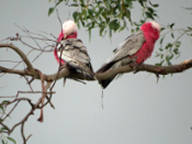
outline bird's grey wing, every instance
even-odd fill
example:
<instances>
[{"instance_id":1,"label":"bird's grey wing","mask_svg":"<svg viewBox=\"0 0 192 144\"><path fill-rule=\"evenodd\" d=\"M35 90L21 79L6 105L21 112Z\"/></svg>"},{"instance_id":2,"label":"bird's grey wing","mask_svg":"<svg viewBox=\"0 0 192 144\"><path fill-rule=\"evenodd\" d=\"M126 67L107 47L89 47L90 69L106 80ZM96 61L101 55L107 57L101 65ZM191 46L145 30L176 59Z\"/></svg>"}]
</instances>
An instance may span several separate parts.
<instances>
[{"instance_id":1,"label":"bird's grey wing","mask_svg":"<svg viewBox=\"0 0 192 144\"><path fill-rule=\"evenodd\" d=\"M65 61L71 66L77 68L87 71L91 71L92 73L92 67L90 62L90 58L88 54L87 50L83 43L80 39L69 39L61 41L61 46L58 50L58 56L62 55L61 56L61 58Z\"/></svg>"},{"instance_id":2,"label":"bird's grey wing","mask_svg":"<svg viewBox=\"0 0 192 144\"><path fill-rule=\"evenodd\" d=\"M125 39L122 44L120 44L118 48L117 47L114 51L113 50L114 54L110 61L117 61L122 59L128 56L130 56L134 54L141 48L143 43L144 43L145 39L142 31L140 31L138 32L134 34L133 34Z\"/></svg>"}]
</instances>

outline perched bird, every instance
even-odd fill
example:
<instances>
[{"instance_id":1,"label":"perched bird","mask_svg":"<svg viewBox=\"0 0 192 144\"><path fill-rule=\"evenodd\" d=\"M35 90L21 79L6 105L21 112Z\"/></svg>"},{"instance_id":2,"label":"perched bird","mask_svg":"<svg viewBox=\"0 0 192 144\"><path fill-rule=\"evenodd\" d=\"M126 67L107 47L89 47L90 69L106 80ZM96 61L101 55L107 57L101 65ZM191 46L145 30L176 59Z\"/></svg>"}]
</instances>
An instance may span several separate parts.
<instances>
[{"instance_id":1,"label":"perched bird","mask_svg":"<svg viewBox=\"0 0 192 144\"><path fill-rule=\"evenodd\" d=\"M92 67L90 62L90 58L87 52L87 50L83 43L80 39L77 39L77 27L73 20L67 20L69 21L65 21L63 24L62 30L57 40L57 44L54 50L54 54L55 58L57 61L62 67L65 63L70 71L70 74L81 74L84 78L93 79L94 76Z\"/></svg>"},{"instance_id":2,"label":"perched bird","mask_svg":"<svg viewBox=\"0 0 192 144\"><path fill-rule=\"evenodd\" d=\"M136 65L139 64L143 63L146 59L150 57L153 51L156 40L158 40L160 33L160 25L157 23L153 21L149 22L147 22L142 25L137 33L133 34L126 38L120 46L113 51L114 53L111 59L100 68L97 72L98 73L105 72L111 69L114 69L125 65L136 64ZM116 76L114 76L104 80L99 80L99 82L103 88L106 88L109 84L115 77Z\"/></svg>"}]
</instances>

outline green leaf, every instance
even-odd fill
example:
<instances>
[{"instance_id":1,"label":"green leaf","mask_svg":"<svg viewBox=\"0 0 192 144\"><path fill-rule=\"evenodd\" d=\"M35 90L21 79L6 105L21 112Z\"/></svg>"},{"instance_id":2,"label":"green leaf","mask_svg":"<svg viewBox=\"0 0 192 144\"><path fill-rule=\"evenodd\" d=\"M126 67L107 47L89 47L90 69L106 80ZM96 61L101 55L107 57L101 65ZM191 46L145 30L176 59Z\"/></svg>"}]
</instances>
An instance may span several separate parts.
<instances>
[{"instance_id":1,"label":"green leaf","mask_svg":"<svg viewBox=\"0 0 192 144\"><path fill-rule=\"evenodd\" d=\"M56 7L53 7L49 8L48 12L48 16L49 16L54 12L55 8Z\"/></svg>"},{"instance_id":2,"label":"green leaf","mask_svg":"<svg viewBox=\"0 0 192 144\"><path fill-rule=\"evenodd\" d=\"M145 7L144 4L144 0L139 0L140 5L143 7Z\"/></svg>"},{"instance_id":3,"label":"green leaf","mask_svg":"<svg viewBox=\"0 0 192 144\"><path fill-rule=\"evenodd\" d=\"M162 27L160 31L163 32L161 31L165 30L165 27Z\"/></svg>"},{"instance_id":4,"label":"green leaf","mask_svg":"<svg viewBox=\"0 0 192 144\"><path fill-rule=\"evenodd\" d=\"M162 53L163 49L164 48L159 48L159 52L160 50Z\"/></svg>"},{"instance_id":5,"label":"green leaf","mask_svg":"<svg viewBox=\"0 0 192 144\"><path fill-rule=\"evenodd\" d=\"M58 6L60 3L63 2L64 0L59 0L57 1L56 6ZM66 1L66 0L65 0Z\"/></svg>"},{"instance_id":6,"label":"green leaf","mask_svg":"<svg viewBox=\"0 0 192 144\"><path fill-rule=\"evenodd\" d=\"M163 59L164 55L162 54L160 54L160 58Z\"/></svg>"},{"instance_id":7,"label":"green leaf","mask_svg":"<svg viewBox=\"0 0 192 144\"><path fill-rule=\"evenodd\" d=\"M154 9L150 7L148 7L148 10L150 13L154 13Z\"/></svg>"},{"instance_id":8,"label":"green leaf","mask_svg":"<svg viewBox=\"0 0 192 144\"><path fill-rule=\"evenodd\" d=\"M76 3L73 3L69 6L73 7L77 7L80 6Z\"/></svg>"},{"instance_id":9,"label":"green leaf","mask_svg":"<svg viewBox=\"0 0 192 144\"><path fill-rule=\"evenodd\" d=\"M1 141L2 141L2 144L8 144L7 141L6 142L3 138Z\"/></svg>"},{"instance_id":10,"label":"green leaf","mask_svg":"<svg viewBox=\"0 0 192 144\"><path fill-rule=\"evenodd\" d=\"M166 61L168 65L171 65L171 61L170 61L174 56L172 53L171 55L167 55L165 58Z\"/></svg>"},{"instance_id":11,"label":"green leaf","mask_svg":"<svg viewBox=\"0 0 192 144\"><path fill-rule=\"evenodd\" d=\"M78 12L74 12L73 15L72 15L75 22L78 23L79 15L79 13Z\"/></svg>"},{"instance_id":12,"label":"green leaf","mask_svg":"<svg viewBox=\"0 0 192 144\"><path fill-rule=\"evenodd\" d=\"M162 66L165 60L162 60L161 62L154 64L157 66Z\"/></svg>"},{"instance_id":13,"label":"green leaf","mask_svg":"<svg viewBox=\"0 0 192 144\"><path fill-rule=\"evenodd\" d=\"M4 110L4 108L2 104L0 104L0 108L3 112Z\"/></svg>"},{"instance_id":14,"label":"green leaf","mask_svg":"<svg viewBox=\"0 0 192 144\"><path fill-rule=\"evenodd\" d=\"M9 101L8 100L4 100L1 104L1 105L5 105L9 104Z\"/></svg>"},{"instance_id":15,"label":"green leaf","mask_svg":"<svg viewBox=\"0 0 192 144\"><path fill-rule=\"evenodd\" d=\"M173 23L169 25L171 29L174 27L175 23Z\"/></svg>"},{"instance_id":16,"label":"green leaf","mask_svg":"<svg viewBox=\"0 0 192 144\"><path fill-rule=\"evenodd\" d=\"M85 7L85 3L84 0L78 0L80 1L80 5L83 7Z\"/></svg>"},{"instance_id":17,"label":"green leaf","mask_svg":"<svg viewBox=\"0 0 192 144\"><path fill-rule=\"evenodd\" d=\"M173 47L173 44L172 43L168 43L165 47L165 49L168 49Z\"/></svg>"},{"instance_id":18,"label":"green leaf","mask_svg":"<svg viewBox=\"0 0 192 144\"><path fill-rule=\"evenodd\" d=\"M163 36L160 40L160 44L162 44L164 40L164 38Z\"/></svg>"},{"instance_id":19,"label":"green leaf","mask_svg":"<svg viewBox=\"0 0 192 144\"><path fill-rule=\"evenodd\" d=\"M0 134L1 133L7 132L7 129L4 127L3 126L0 130Z\"/></svg>"},{"instance_id":20,"label":"green leaf","mask_svg":"<svg viewBox=\"0 0 192 144\"><path fill-rule=\"evenodd\" d=\"M131 12L127 9L125 12L125 16L131 21Z\"/></svg>"},{"instance_id":21,"label":"green leaf","mask_svg":"<svg viewBox=\"0 0 192 144\"><path fill-rule=\"evenodd\" d=\"M154 9L155 8L159 7L159 4L153 4Z\"/></svg>"},{"instance_id":22,"label":"green leaf","mask_svg":"<svg viewBox=\"0 0 192 144\"><path fill-rule=\"evenodd\" d=\"M174 40L174 33L171 33L171 36Z\"/></svg>"},{"instance_id":23,"label":"green leaf","mask_svg":"<svg viewBox=\"0 0 192 144\"><path fill-rule=\"evenodd\" d=\"M174 54L178 55L179 54L179 50L180 49L176 48L173 50Z\"/></svg>"},{"instance_id":24,"label":"green leaf","mask_svg":"<svg viewBox=\"0 0 192 144\"><path fill-rule=\"evenodd\" d=\"M101 37L102 36L105 28L104 26L100 27L99 33Z\"/></svg>"},{"instance_id":25,"label":"green leaf","mask_svg":"<svg viewBox=\"0 0 192 144\"><path fill-rule=\"evenodd\" d=\"M109 23L109 27L111 31L112 30L116 31L120 26L120 25L117 19L114 20Z\"/></svg>"},{"instance_id":26,"label":"green leaf","mask_svg":"<svg viewBox=\"0 0 192 144\"><path fill-rule=\"evenodd\" d=\"M181 43L180 41L176 41L175 43L175 47L178 48L180 47Z\"/></svg>"},{"instance_id":27,"label":"green leaf","mask_svg":"<svg viewBox=\"0 0 192 144\"><path fill-rule=\"evenodd\" d=\"M92 9L88 9L88 14L91 16L93 16L94 12Z\"/></svg>"},{"instance_id":28,"label":"green leaf","mask_svg":"<svg viewBox=\"0 0 192 144\"><path fill-rule=\"evenodd\" d=\"M191 31L192 31L192 27L189 27L188 25L187 29Z\"/></svg>"},{"instance_id":29,"label":"green leaf","mask_svg":"<svg viewBox=\"0 0 192 144\"><path fill-rule=\"evenodd\" d=\"M14 144L16 144L16 140L11 137L8 137L6 138Z\"/></svg>"},{"instance_id":30,"label":"green leaf","mask_svg":"<svg viewBox=\"0 0 192 144\"><path fill-rule=\"evenodd\" d=\"M152 14L152 13L147 11L146 13L145 11L145 16L146 14L147 18L154 19L153 15Z\"/></svg>"},{"instance_id":31,"label":"green leaf","mask_svg":"<svg viewBox=\"0 0 192 144\"><path fill-rule=\"evenodd\" d=\"M151 6L157 8L155 7L159 7L159 4L153 4L150 0L149 3Z\"/></svg>"}]
</instances>

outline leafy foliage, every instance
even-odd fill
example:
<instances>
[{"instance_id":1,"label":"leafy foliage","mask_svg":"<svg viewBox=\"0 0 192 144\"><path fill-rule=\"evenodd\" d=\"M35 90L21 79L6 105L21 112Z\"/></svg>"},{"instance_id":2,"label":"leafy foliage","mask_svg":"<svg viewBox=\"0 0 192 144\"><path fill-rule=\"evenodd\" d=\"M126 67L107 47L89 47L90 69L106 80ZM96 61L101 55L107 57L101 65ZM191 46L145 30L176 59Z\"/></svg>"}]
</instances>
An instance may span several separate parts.
<instances>
[{"instance_id":1,"label":"leafy foliage","mask_svg":"<svg viewBox=\"0 0 192 144\"><path fill-rule=\"evenodd\" d=\"M55 2L53 7L49 8L48 15L51 15L57 7L63 3L67 6L75 9L72 15L74 20L80 28L82 26L88 30L91 36L91 32L94 28L98 28L100 36L102 36L108 33L110 38L114 32L119 32L123 30L129 26L127 25L131 25L131 32L137 31L142 24L147 20L153 20L158 17L156 10L159 6L158 4L154 4L149 0L49 0L49 2ZM179 57L180 53L179 49L182 43L181 37L188 36L192 38L192 27L190 26L185 29L175 29L175 22L161 28L161 37L159 41L160 46L158 51L155 56L160 58L160 62L155 65L172 65L171 61L175 58ZM133 11L137 5L141 13L141 17L137 18L138 19L133 19L132 15L134 14ZM191 8L185 8L186 10L191 11ZM168 42L167 39L172 39Z\"/></svg>"},{"instance_id":2,"label":"leafy foliage","mask_svg":"<svg viewBox=\"0 0 192 144\"><path fill-rule=\"evenodd\" d=\"M1 102L0 105L0 114L4 114L5 112L6 106L8 103L9 102L5 100Z\"/></svg>"},{"instance_id":3,"label":"leafy foliage","mask_svg":"<svg viewBox=\"0 0 192 144\"><path fill-rule=\"evenodd\" d=\"M102 36L108 33L110 38L114 32L120 32L126 28L131 27L131 32L136 32L139 28L145 21L149 20L153 20L158 17L156 9L160 6L158 4L154 4L149 0L49 0L49 2L55 2L53 7L49 8L48 15L51 15L59 5L64 4L64 5L75 9L72 15L75 21L79 27L83 27L87 29L91 36L91 32L94 28L98 28L100 36ZM182 43L182 37L187 36L192 38L192 27L190 26L186 28L180 29L175 29L175 23L171 23L166 26L162 27L161 32L161 37L159 41L160 46L155 56L160 58L160 62L155 65L171 65L173 59L180 56L180 47ZM135 19L133 19L134 10L137 6L139 9L141 16ZM191 11L191 8L183 8L186 10ZM172 39L168 41L167 39Z\"/></svg>"},{"instance_id":4,"label":"leafy foliage","mask_svg":"<svg viewBox=\"0 0 192 144\"><path fill-rule=\"evenodd\" d=\"M137 28L148 19L155 19L157 16L155 8L156 8L160 5L156 4L153 4L148 0L57 0L55 3L54 7L49 8L48 15L51 15L54 11L56 7L62 3L65 3L65 5L71 7L76 8L72 15L75 21L78 25L79 27L81 26L85 27L91 34L92 29L97 28L99 28L99 32L101 36L107 33L108 33L111 37L113 32L118 32L123 30L127 27L128 23ZM134 8L135 3L136 4L140 5L142 19L132 20L132 11ZM53 1L55 0L51 0L49 1ZM134 30L133 28L132 31Z\"/></svg>"},{"instance_id":5,"label":"leafy foliage","mask_svg":"<svg viewBox=\"0 0 192 144\"><path fill-rule=\"evenodd\" d=\"M0 136L2 144L17 144L16 140L9 136L2 135Z\"/></svg>"},{"instance_id":6,"label":"leafy foliage","mask_svg":"<svg viewBox=\"0 0 192 144\"><path fill-rule=\"evenodd\" d=\"M159 49L156 54L157 55L155 56L160 58L160 62L155 65L157 65L161 66L162 65L172 65L172 62L171 62L174 58L178 58L180 55L180 49L179 49L182 43L182 38L185 36L192 38L192 27L190 27L179 29L173 28L175 27L175 23L171 23L173 24L169 24L166 26L161 28L161 37L159 41L160 45ZM170 39L169 40L169 41L166 40Z\"/></svg>"}]
</instances>

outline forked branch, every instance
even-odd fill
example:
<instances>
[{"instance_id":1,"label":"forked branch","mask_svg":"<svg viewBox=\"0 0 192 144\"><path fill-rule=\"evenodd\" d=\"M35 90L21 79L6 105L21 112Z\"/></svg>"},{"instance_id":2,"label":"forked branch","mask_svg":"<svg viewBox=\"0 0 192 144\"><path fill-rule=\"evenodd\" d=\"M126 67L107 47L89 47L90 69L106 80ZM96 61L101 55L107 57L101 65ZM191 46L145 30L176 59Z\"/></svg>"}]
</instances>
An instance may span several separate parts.
<instances>
[{"instance_id":1,"label":"forked branch","mask_svg":"<svg viewBox=\"0 0 192 144\"><path fill-rule=\"evenodd\" d=\"M185 61L179 64L167 66L160 66L145 64L141 64L136 66L136 67L128 65L124 66L114 69L109 69L108 71L101 73L95 73L95 79L86 78L80 74L71 74L67 66L68 65L62 65L56 73L52 74L46 74L42 72L37 68L33 67L33 66L28 57L21 49L12 44L0 44L0 48L7 48L11 49L15 51L17 55L19 55L23 62L27 67L23 69L9 68L5 66L0 66L0 73L5 74L12 74L22 76L26 81L31 91L18 91L15 96L0 96L0 98L5 99L12 99L10 100L6 100L4 104L0 103L1 107L3 106L8 107L6 106L11 106L8 112L1 117L0 118L0 126L5 129L0 132L10 134L18 127L20 127L21 135L23 139L23 143L26 144L27 140L32 136L30 134L27 138L24 133L24 127L25 123L31 115L33 115L35 110L40 110L40 116L38 120L42 122L43 120L43 109L48 103L53 109L54 106L51 102L51 98L54 92L52 90L55 85L56 81L63 78L68 78L78 80L86 80L88 81L103 80L118 74L133 72L145 72L152 73L156 75L166 75L171 74L180 73L188 69L192 68L192 59ZM29 112L25 115L21 121L17 122L11 127L5 123L6 120L12 113L21 102L27 102L31 108ZM19 97L19 94L41 94L41 96L35 103L28 97ZM41 80L41 91L34 91L31 84L35 80ZM15 60L11 60L6 62L11 62Z\"/></svg>"}]
</instances>

